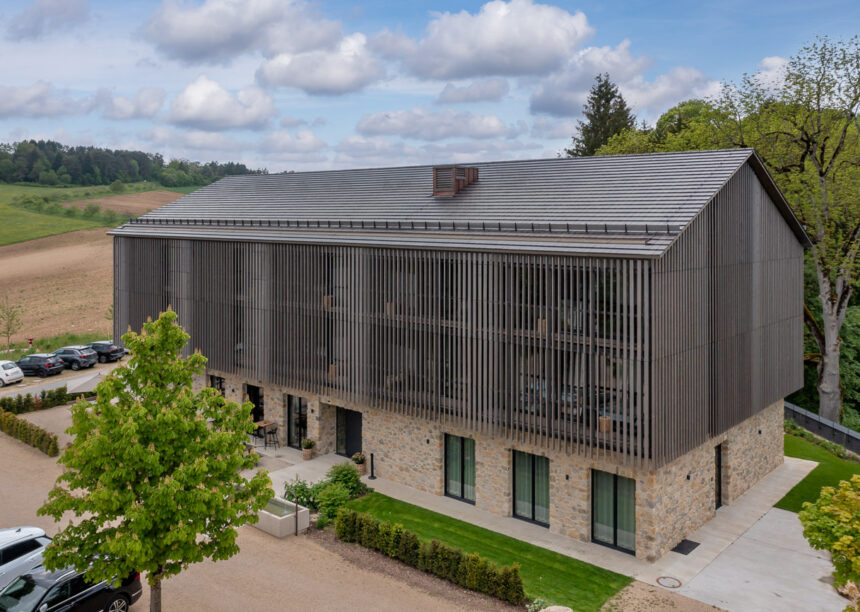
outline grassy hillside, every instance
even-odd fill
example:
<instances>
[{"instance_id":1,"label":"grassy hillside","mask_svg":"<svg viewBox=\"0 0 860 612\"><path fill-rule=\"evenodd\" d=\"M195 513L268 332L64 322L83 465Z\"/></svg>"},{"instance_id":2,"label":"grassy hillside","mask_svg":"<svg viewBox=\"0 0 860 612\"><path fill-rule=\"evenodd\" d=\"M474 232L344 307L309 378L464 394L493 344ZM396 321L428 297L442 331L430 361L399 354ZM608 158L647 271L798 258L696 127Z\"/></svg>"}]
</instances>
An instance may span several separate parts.
<instances>
[{"instance_id":1,"label":"grassy hillside","mask_svg":"<svg viewBox=\"0 0 860 612\"><path fill-rule=\"evenodd\" d=\"M103 220L96 218L88 219L77 217L68 217L61 214L43 213L25 209L11 204L14 198L30 196L49 199L53 202L66 202L107 197L117 195L107 186L69 187L47 187L0 183L0 219L4 220L0 226L0 246L11 244L63 233L106 226ZM162 188L158 183L143 182L127 185L125 193L138 193ZM179 193L188 193L198 187L170 189Z\"/></svg>"}]
</instances>

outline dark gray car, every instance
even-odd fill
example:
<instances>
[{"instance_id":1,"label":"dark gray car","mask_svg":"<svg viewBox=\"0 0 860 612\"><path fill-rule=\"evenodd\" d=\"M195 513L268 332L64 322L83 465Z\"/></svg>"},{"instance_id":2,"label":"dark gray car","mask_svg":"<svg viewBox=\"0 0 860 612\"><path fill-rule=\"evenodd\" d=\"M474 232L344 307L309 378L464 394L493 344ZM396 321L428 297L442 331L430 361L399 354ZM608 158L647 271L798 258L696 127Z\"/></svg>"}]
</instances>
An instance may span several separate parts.
<instances>
[{"instance_id":1,"label":"dark gray car","mask_svg":"<svg viewBox=\"0 0 860 612\"><path fill-rule=\"evenodd\" d=\"M62 347L52 353L64 361L65 367L74 370L92 367L98 360L98 354L91 347L80 345Z\"/></svg>"}]
</instances>

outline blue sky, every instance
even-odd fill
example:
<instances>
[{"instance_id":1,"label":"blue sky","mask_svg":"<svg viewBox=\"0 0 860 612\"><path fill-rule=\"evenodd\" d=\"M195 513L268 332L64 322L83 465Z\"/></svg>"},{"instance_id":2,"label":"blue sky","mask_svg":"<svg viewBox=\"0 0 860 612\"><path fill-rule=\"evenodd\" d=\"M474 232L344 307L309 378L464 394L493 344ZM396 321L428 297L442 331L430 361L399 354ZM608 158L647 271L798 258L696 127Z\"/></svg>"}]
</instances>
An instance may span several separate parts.
<instances>
[{"instance_id":1,"label":"blue sky","mask_svg":"<svg viewBox=\"0 0 860 612\"><path fill-rule=\"evenodd\" d=\"M760 69L777 75L786 58L819 33L843 38L855 34L860 18L860 1L664 2L543 2L523 0L421 4L416 2L265 0L212 0L105 2L98 0L0 1L0 140L4 142L43 137L71 144L140 149L193 160L239 161L271 171L452 162L553 156L568 143L595 73L608 71L640 119L651 122L679 100L716 94L720 83Z\"/></svg>"}]
</instances>

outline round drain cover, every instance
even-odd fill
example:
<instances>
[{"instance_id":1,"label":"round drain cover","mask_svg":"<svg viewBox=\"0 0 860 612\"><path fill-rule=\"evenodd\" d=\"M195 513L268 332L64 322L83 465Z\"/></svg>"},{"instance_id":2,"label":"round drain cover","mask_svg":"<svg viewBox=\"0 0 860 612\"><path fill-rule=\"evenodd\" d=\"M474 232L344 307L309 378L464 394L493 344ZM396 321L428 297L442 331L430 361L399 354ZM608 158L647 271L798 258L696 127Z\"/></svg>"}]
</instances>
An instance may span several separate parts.
<instances>
[{"instance_id":1,"label":"round drain cover","mask_svg":"<svg viewBox=\"0 0 860 612\"><path fill-rule=\"evenodd\" d=\"M675 589L681 587L681 581L676 578L668 576L662 576L657 578L656 582L663 587Z\"/></svg>"}]
</instances>

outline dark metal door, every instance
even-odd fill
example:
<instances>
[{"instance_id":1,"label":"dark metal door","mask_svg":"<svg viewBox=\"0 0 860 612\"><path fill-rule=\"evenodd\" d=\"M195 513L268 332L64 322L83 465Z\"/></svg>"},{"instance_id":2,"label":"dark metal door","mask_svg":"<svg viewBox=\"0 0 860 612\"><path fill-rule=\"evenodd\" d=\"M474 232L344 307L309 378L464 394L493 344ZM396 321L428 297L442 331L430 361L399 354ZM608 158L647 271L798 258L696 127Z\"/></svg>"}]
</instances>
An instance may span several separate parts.
<instances>
[{"instance_id":1,"label":"dark metal door","mask_svg":"<svg viewBox=\"0 0 860 612\"><path fill-rule=\"evenodd\" d=\"M337 410L337 429L336 433L337 443L337 454L349 457L362 450L362 413L338 407Z\"/></svg>"},{"instance_id":2,"label":"dark metal door","mask_svg":"<svg viewBox=\"0 0 860 612\"><path fill-rule=\"evenodd\" d=\"M246 390L248 399L254 406L252 413L252 420L255 422L262 421L264 418L263 389L253 385L247 385Z\"/></svg>"},{"instance_id":3,"label":"dark metal door","mask_svg":"<svg viewBox=\"0 0 860 612\"><path fill-rule=\"evenodd\" d=\"M722 445L715 446L715 474L714 478L715 482L715 509L722 507Z\"/></svg>"}]
</instances>

